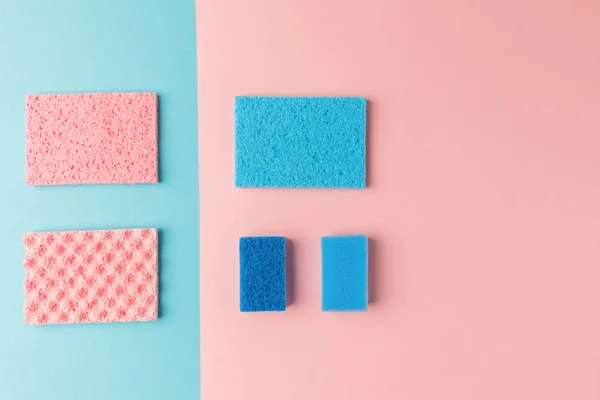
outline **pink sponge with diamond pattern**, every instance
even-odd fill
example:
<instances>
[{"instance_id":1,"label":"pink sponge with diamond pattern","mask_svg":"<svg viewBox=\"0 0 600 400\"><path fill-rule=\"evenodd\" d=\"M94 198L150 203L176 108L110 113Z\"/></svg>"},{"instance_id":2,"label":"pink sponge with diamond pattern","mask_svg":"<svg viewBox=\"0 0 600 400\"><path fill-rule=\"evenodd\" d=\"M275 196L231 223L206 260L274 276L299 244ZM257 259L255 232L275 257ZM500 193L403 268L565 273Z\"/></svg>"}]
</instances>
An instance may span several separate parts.
<instances>
[{"instance_id":1,"label":"pink sponge with diamond pattern","mask_svg":"<svg viewBox=\"0 0 600 400\"><path fill-rule=\"evenodd\" d=\"M94 93L90 94L62 94L28 95L26 101L26 184L32 185L135 183L156 183L158 179L157 167L158 163L157 132L158 121L157 110L157 96L153 93Z\"/></svg>"},{"instance_id":2,"label":"pink sponge with diamond pattern","mask_svg":"<svg viewBox=\"0 0 600 400\"><path fill-rule=\"evenodd\" d=\"M24 264L25 272L25 300L24 315L26 324L52 324L73 323L146 321L158 319L158 241L156 229L127 229L122 230L45 232L27 233L23 240L26 251Z\"/></svg>"}]
</instances>

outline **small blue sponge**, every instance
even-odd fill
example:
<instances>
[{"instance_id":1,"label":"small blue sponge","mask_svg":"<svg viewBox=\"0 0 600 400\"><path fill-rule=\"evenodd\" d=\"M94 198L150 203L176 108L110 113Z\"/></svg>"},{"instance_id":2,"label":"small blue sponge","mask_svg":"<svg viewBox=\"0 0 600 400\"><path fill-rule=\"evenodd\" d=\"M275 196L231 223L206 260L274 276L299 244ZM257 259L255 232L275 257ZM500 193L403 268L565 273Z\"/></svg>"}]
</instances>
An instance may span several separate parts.
<instances>
[{"instance_id":1,"label":"small blue sponge","mask_svg":"<svg viewBox=\"0 0 600 400\"><path fill-rule=\"evenodd\" d=\"M364 235L356 235L354 236L330 236L322 237L322 311L366 311L368 307L368 238Z\"/></svg>"},{"instance_id":2,"label":"small blue sponge","mask_svg":"<svg viewBox=\"0 0 600 400\"><path fill-rule=\"evenodd\" d=\"M286 270L285 237L242 237L239 244L240 264L240 310L244 312L267 311L286 311Z\"/></svg>"},{"instance_id":3,"label":"small blue sponge","mask_svg":"<svg viewBox=\"0 0 600 400\"><path fill-rule=\"evenodd\" d=\"M366 184L366 99L349 97L235 97L236 162L236 186L241 187L345 188L364 188Z\"/></svg>"}]
</instances>

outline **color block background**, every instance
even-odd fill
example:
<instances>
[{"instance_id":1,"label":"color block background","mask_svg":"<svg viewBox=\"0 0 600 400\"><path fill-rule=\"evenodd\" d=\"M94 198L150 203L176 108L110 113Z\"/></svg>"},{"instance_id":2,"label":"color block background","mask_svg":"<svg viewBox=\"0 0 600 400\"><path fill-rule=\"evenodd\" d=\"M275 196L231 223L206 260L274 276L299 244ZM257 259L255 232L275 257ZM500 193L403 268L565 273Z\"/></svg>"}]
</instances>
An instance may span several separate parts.
<instances>
[{"instance_id":1,"label":"color block background","mask_svg":"<svg viewBox=\"0 0 600 400\"><path fill-rule=\"evenodd\" d=\"M0 0L0 141L0 255L0 397L4 400L131 400L198 399L199 388L198 255L198 201L195 30L193 1L143 0L58 0L49 2L41 0L16 1ZM156 322L32 327L23 324L24 278L22 236L27 231L47 230L127 228L128 227L159 227L159 275L160 281L159 318ZM26 187L25 182L25 94L64 92L145 91L158 92L160 114L159 161L160 185L95 185L76 187Z\"/></svg>"},{"instance_id":2,"label":"color block background","mask_svg":"<svg viewBox=\"0 0 600 400\"><path fill-rule=\"evenodd\" d=\"M600 3L596 0L455 0L254 0L197 0L200 153L202 400L339 400L531 400L600 399L600 51ZM358 95L368 97L368 189L359 191L234 189L234 133L233 97L239 95ZM293 303L284 314L249 315L238 312L237 257L235 250L238 236L271 234L288 236L294 244ZM320 236L359 232L370 235L371 302L368 313L320 313Z\"/></svg>"}]
</instances>

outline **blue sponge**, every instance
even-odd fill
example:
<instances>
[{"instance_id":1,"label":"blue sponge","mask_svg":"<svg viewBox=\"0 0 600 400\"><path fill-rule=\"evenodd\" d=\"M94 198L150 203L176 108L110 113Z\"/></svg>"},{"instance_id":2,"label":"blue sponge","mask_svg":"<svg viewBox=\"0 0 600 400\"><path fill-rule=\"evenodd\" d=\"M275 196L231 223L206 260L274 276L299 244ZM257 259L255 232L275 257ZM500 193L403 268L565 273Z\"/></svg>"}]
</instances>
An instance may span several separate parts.
<instances>
[{"instance_id":1,"label":"blue sponge","mask_svg":"<svg viewBox=\"0 0 600 400\"><path fill-rule=\"evenodd\" d=\"M242 237L239 244L240 262L240 310L244 312L267 311L286 311L286 270L285 237Z\"/></svg>"},{"instance_id":2,"label":"blue sponge","mask_svg":"<svg viewBox=\"0 0 600 400\"><path fill-rule=\"evenodd\" d=\"M236 186L243 187L345 188L364 188L366 184L365 140L366 134L366 98L338 97L235 97L236 163Z\"/></svg>"},{"instance_id":3,"label":"blue sponge","mask_svg":"<svg viewBox=\"0 0 600 400\"><path fill-rule=\"evenodd\" d=\"M330 236L322 237L322 311L366 311L368 307L368 238L364 234L354 236Z\"/></svg>"}]
</instances>

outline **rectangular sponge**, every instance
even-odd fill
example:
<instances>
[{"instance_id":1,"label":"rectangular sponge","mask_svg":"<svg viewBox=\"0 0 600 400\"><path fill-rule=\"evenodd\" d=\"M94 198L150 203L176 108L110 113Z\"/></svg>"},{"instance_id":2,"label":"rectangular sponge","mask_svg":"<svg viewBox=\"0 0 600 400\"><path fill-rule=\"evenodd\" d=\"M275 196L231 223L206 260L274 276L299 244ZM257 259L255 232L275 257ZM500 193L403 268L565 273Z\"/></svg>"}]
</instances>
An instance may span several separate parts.
<instances>
[{"instance_id":1,"label":"rectangular sponge","mask_svg":"<svg viewBox=\"0 0 600 400\"><path fill-rule=\"evenodd\" d=\"M341 97L236 97L235 105L236 157L236 186L241 187L340 188L352 188L357 189L366 187L366 102L366 98Z\"/></svg>"},{"instance_id":2,"label":"rectangular sponge","mask_svg":"<svg viewBox=\"0 0 600 400\"><path fill-rule=\"evenodd\" d=\"M322 311L366 311L368 307L368 238L364 235L356 235L354 236L330 236L322 237Z\"/></svg>"},{"instance_id":3,"label":"rectangular sponge","mask_svg":"<svg viewBox=\"0 0 600 400\"><path fill-rule=\"evenodd\" d=\"M241 237L239 244L240 268L240 311L245 312L270 311L286 311L286 270L285 237Z\"/></svg>"},{"instance_id":4,"label":"rectangular sponge","mask_svg":"<svg viewBox=\"0 0 600 400\"><path fill-rule=\"evenodd\" d=\"M122 183L154 183L158 182L157 115L157 97L155 93L95 93L93 94L43 94L29 95L26 99L26 184L33 185L97 184Z\"/></svg>"},{"instance_id":5,"label":"rectangular sponge","mask_svg":"<svg viewBox=\"0 0 600 400\"><path fill-rule=\"evenodd\" d=\"M126 229L122 230L45 232L26 233L23 240L26 251L24 264L25 272L25 300L24 315L26 324L53 324L99 322L147 321L158 319L158 238L156 229Z\"/></svg>"}]
</instances>

